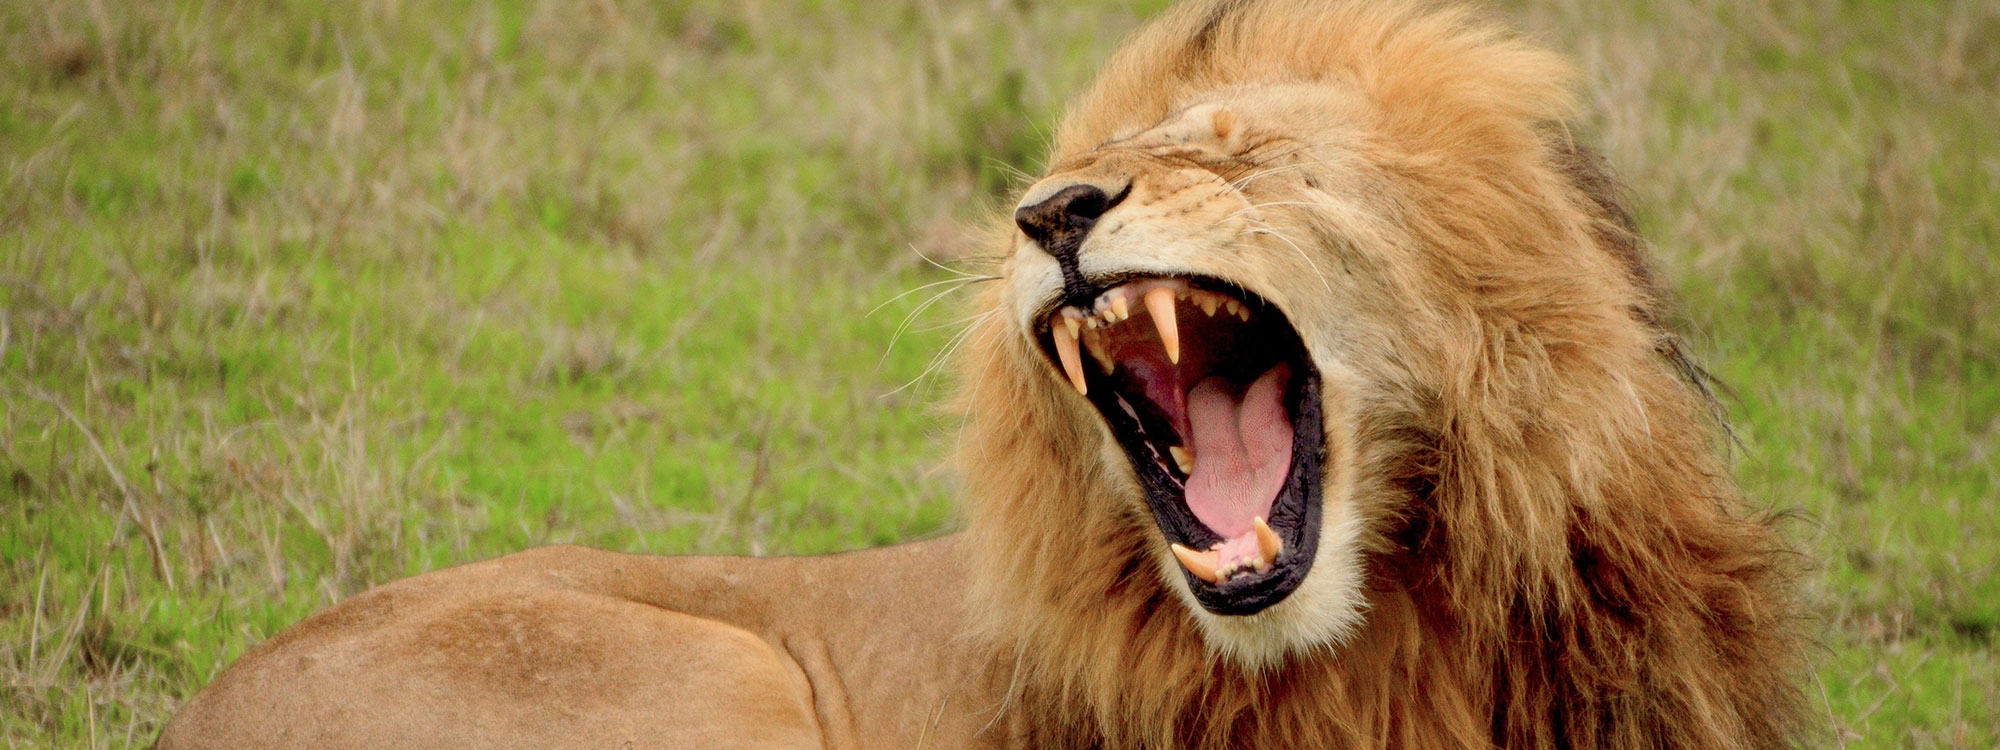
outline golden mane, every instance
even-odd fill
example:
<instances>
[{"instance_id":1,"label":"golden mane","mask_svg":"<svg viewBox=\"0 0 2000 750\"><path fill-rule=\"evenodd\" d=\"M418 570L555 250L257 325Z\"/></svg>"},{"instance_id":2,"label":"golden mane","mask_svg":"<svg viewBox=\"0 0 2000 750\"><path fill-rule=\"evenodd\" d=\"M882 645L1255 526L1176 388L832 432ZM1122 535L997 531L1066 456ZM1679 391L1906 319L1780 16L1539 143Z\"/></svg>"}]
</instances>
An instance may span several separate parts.
<instances>
[{"instance_id":1,"label":"golden mane","mask_svg":"<svg viewBox=\"0 0 2000 750\"><path fill-rule=\"evenodd\" d=\"M1785 547L1767 519L1748 513L1719 453L1722 431L1701 378L1664 325L1670 303L1655 282L1607 171L1563 126L1576 110L1571 66L1469 10L1405 2L1228 0L1182 5L1134 36L1068 111L1049 162L1059 166L1217 94L1299 84L1338 88L1358 103L1340 132L1290 134L1308 146L1337 136L1378 195L1370 215L1299 219L1284 232L1330 263L1361 263L1409 314L1376 353L1400 373L1361 391L1328 395L1328 419L1353 440L1329 440L1325 500L1355 512L1365 611L1345 637L1268 665L1242 664L1203 644L1205 633L1157 568L1158 533L1094 414L1066 392L1028 332L1001 313L973 332L959 359L965 431L960 441L976 617L1001 645L1015 710L1052 746L1169 747L1776 747L1798 731L1800 650ZM1002 311L1006 289L992 289L975 304L982 314ZM1295 166L1309 185L1325 166Z\"/></svg>"}]
</instances>

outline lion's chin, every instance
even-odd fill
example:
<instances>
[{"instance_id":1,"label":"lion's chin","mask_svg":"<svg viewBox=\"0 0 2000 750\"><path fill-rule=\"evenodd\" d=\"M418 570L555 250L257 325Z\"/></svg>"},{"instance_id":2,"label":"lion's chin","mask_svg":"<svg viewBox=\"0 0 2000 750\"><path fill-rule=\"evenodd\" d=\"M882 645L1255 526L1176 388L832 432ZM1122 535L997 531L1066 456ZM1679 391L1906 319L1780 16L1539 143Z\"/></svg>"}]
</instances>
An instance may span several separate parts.
<instances>
[{"instance_id":1,"label":"lion's chin","mask_svg":"<svg viewBox=\"0 0 2000 750\"><path fill-rule=\"evenodd\" d=\"M1218 615L1204 605L1195 589L1178 573L1179 563L1163 555L1160 568L1191 612L1209 650L1240 667L1254 672L1278 668L1288 659L1338 648L1348 642L1362 627L1367 609L1363 562L1359 553L1360 524L1345 503L1327 510L1311 572L1282 600L1252 615Z\"/></svg>"},{"instance_id":2,"label":"lion's chin","mask_svg":"<svg viewBox=\"0 0 2000 750\"><path fill-rule=\"evenodd\" d=\"M1301 618L1285 613L1314 606L1269 612L1297 592L1320 560L1324 447L1320 376L1301 339L1282 312L1256 295L1217 279L1145 276L1096 285L1086 293L1050 306L1041 319L1041 339L1052 365L1097 409L1133 471L1164 541L1172 577L1216 631L1271 631L1270 623Z\"/></svg>"}]
</instances>

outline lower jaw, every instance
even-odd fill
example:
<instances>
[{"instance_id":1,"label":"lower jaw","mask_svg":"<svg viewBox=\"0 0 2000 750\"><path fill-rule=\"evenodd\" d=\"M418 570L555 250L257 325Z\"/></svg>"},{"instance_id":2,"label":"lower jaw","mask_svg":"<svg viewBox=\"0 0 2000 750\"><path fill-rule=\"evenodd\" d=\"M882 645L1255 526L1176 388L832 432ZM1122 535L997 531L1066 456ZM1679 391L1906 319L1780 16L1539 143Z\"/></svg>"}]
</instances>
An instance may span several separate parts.
<instances>
[{"instance_id":1,"label":"lower jaw","mask_svg":"<svg viewBox=\"0 0 2000 750\"><path fill-rule=\"evenodd\" d=\"M1223 616L1250 616L1282 602L1304 582L1316 557L1321 527L1324 448L1319 376L1308 367L1289 400L1294 418L1293 456L1285 481L1271 510L1270 524L1279 534L1285 549L1270 568L1237 576L1215 584L1203 580L1176 564L1195 600L1206 612ZM1201 549L1213 534L1185 506L1182 487L1162 469L1136 457L1149 455L1144 445L1123 444L1124 451L1131 457L1153 518L1167 541ZM1122 444L1135 440L1114 430ZM1107 393L1096 398L1117 399L1116 395ZM1115 402L1098 406L1117 409Z\"/></svg>"}]
</instances>

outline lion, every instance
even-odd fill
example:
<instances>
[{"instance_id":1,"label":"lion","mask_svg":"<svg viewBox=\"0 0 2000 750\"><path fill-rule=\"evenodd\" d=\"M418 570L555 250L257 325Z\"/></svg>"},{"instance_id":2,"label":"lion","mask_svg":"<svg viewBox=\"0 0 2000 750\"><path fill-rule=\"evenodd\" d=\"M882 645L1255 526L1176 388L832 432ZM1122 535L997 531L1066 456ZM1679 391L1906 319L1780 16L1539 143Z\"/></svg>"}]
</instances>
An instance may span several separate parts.
<instances>
[{"instance_id":1,"label":"lion","mask_svg":"<svg viewBox=\"0 0 2000 750\"><path fill-rule=\"evenodd\" d=\"M1802 650L1791 553L1769 514L1753 510L1729 477L1726 431L1706 379L1669 326L1674 304L1656 277L1608 167L1566 125L1578 112L1571 65L1467 8L1397 0L1200 0L1175 7L1128 40L1063 118L1046 171L986 240L1001 256L957 359L964 531L928 541L828 556L766 559L638 556L571 547L540 549L392 583L347 600L256 647L188 703L161 735L161 747L556 746L1128 748L1555 747L1771 748L1800 736Z\"/></svg>"}]
</instances>

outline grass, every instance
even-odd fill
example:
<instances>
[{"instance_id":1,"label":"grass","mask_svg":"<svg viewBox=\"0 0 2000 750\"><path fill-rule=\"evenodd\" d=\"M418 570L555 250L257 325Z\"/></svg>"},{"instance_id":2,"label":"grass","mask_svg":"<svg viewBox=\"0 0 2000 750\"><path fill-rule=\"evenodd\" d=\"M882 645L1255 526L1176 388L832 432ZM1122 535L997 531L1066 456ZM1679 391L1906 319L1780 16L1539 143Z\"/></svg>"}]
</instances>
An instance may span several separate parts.
<instances>
[{"instance_id":1,"label":"grass","mask_svg":"<svg viewBox=\"0 0 2000 750\"><path fill-rule=\"evenodd\" d=\"M0 3L0 734L10 746L143 745L180 702L248 647L324 605L392 578L555 541L647 552L809 553L889 542L950 528L951 477L937 468L951 420L928 409L944 385L926 369L955 329L955 311L904 291L953 277L919 258L964 253L962 223L985 216L1032 170L1062 100L1155 3L943 3L921 0L728 3L71 2ZM1625 171L1700 351L1736 392L1731 407L1745 443L1738 473L1755 498L1803 515L1794 536L1818 566L1805 585L1818 617L1817 683L1830 743L1859 747L1990 747L2000 742L2000 295L2000 7L1988 2L1700 2L1642 7L1563 0L1515 0L1501 9L1589 70L1593 136Z\"/></svg>"}]
</instances>

